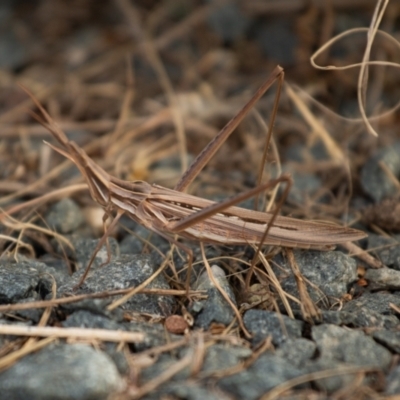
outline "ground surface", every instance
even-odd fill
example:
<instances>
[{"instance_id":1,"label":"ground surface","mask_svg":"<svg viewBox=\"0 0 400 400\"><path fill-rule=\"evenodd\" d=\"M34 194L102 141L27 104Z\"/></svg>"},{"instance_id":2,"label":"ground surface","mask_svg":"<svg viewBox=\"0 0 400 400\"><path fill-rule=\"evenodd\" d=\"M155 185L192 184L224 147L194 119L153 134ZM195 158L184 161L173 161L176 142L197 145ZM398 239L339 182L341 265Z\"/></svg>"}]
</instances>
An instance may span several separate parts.
<instances>
[{"instance_id":1,"label":"ground surface","mask_svg":"<svg viewBox=\"0 0 400 400\"><path fill-rule=\"evenodd\" d=\"M126 399L130 398L201 399L368 399L400 396L400 312L399 193L400 159L399 112L391 111L400 97L400 76L397 68L371 67L365 101L367 115L384 115L370 120L379 137L373 136L361 119L357 100L358 70L320 71L310 65L310 56L333 36L356 27L369 27L376 1L285 1L142 1L44 0L0 2L0 207L7 212L0 215L0 397L6 399ZM293 185L280 213L304 220L317 219L354 227L368 233L355 250L339 246L333 251L264 249L248 287L245 277L255 251L248 246L206 246L205 253L225 298L205 270L199 242L185 241L195 255L189 300L185 290L187 258L182 251L170 253L171 244L124 216L109 238L109 249L102 247L94 261L93 269L79 289L74 290L102 234L102 208L92 199L77 168L42 141L57 142L27 111L38 110L20 85L32 92L66 134L111 175L127 180L143 180L172 189L189 163L250 98L278 63L285 69L285 80L262 181L278 177L284 172L293 176ZM276 92L275 84L257 104L258 114L251 112L187 190L191 194L218 201L253 188L257 183L266 136ZM345 38L317 58L318 65L344 66L361 61L366 46L365 31ZM392 41L380 38L372 49L370 58L399 63L400 53ZM400 39L400 5L392 1L384 14L381 29ZM363 250L376 262L349 253ZM136 287L138 292L121 302L121 296ZM279 189L271 202L274 209L283 191ZM253 209L251 198L240 205ZM292 270L298 266L297 282Z\"/></svg>"}]
</instances>

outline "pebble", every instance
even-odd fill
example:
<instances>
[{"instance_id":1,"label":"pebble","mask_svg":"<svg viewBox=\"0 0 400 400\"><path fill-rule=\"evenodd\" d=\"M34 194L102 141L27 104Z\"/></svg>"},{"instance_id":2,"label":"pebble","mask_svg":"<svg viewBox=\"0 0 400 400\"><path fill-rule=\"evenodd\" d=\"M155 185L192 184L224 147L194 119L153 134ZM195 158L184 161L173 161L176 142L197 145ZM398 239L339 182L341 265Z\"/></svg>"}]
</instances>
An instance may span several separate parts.
<instances>
[{"instance_id":1,"label":"pebble","mask_svg":"<svg viewBox=\"0 0 400 400\"><path fill-rule=\"evenodd\" d=\"M373 332L372 337L379 343L383 345L390 350L398 354L400 354L400 331L383 330L380 330Z\"/></svg>"},{"instance_id":2,"label":"pebble","mask_svg":"<svg viewBox=\"0 0 400 400\"><path fill-rule=\"evenodd\" d=\"M381 268L379 269L368 269L365 273L364 277L368 282L368 286L370 290L374 289L375 290L400 290L400 271L395 270L388 268Z\"/></svg>"},{"instance_id":3,"label":"pebble","mask_svg":"<svg viewBox=\"0 0 400 400\"><path fill-rule=\"evenodd\" d=\"M397 365L389 374L387 377L385 393L389 395L400 395L400 365Z\"/></svg>"},{"instance_id":4,"label":"pebble","mask_svg":"<svg viewBox=\"0 0 400 400\"><path fill-rule=\"evenodd\" d=\"M244 361L252 355L252 351L250 348L246 347L230 345L221 343L210 346L207 350L202 368L202 372L212 373L213 372L217 372L229 368L233 367Z\"/></svg>"},{"instance_id":5,"label":"pebble","mask_svg":"<svg viewBox=\"0 0 400 400\"><path fill-rule=\"evenodd\" d=\"M369 309L366 307L360 307L351 311L341 311L323 310L322 315L321 322L340 326L345 325L354 328L378 328L376 327L392 329L398 326L400 322L395 315L384 315Z\"/></svg>"},{"instance_id":6,"label":"pebble","mask_svg":"<svg viewBox=\"0 0 400 400\"><path fill-rule=\"evenodd\" d=\"M96 399L100 400L109 398L110 394L123 389L123 382L114 363L106 354L87 345L81 344L57 344L48 346L36 353L30 354L0 374L1 398L9 400L66 400L70 399L89 400Z\"/></svg>"},{"instance_id":7,"label":"pebble","mask_svg":"<svg viewBox=\"0 0 400 400\"><path fill-rule=\"evenodd\" d=\"M340 298L348 292L349 285L357 279L356 266L356 262L350 257L339 251L329 251L325 252L319 251L312 251L294 250L294 256L296 261L303 276L315 286L307 285L308 291L312 300L321 307L327 299L332 302ZM298 298L299 296L296 281L289 265L282 255L278 255L274 260L277 265L274 269L283 289L288 293ZM295 303L292 307L296 308Z\"/></svg>"},{"instance_id":8,"label":"pebble","mask_svg":"<svg viewBox=\"0 0 400 400\"><path fill-rule=\"evenodd\" d=\"M373 252L374 255L386 266L392 269L400 271L400 235L394 235L391 237L385 237L370 233L368 236L368 240L367 249Z\"/></svg>"},{"instance_id":9,"label":"pebble","mask_svg":"<svg viewBox=\"0 0 400 400\"><path fill-rule=\"evenodd\" d=\"M52 229L59 233L64 234L70 233L74 231L79 228L84 221L84 218L80 208L72 199L66 198L54 204L50 207L49 211L45 217L48 226Z\"/></svg>"},{"instance_id":10,"label":"pebble","mask_svg":"<svg viewBox=\"0 0 400 400\"><path fill-rule=\"evenodd\" d=\"M94 239L73 235L69 238L73 246L74 251L68 248L65 248L65 252L67 256L75 260L79 270L82 271L86 268L98 244L100 239ZM110 261L115 260L120 252L118 243L114 237L110 237L108 238L110 254L108 252L106 243L104 244L96 254L95 258L92 265L93 270L108 262L110 255Z\"/></svg>"},{"instance_id":11,"label":"pebble","mask_svg":"<svg viewBox=\"0 0 400 400\"><path fill-rule=\"evenodd\" d=\"M272 343L278 347L290 338L292 339L301 338L304 325L303 321L294 320L284 315L278 315L276 312L254 309L247 311L244 315L243 319L246 329L253 335L252 342L255 347L269 336L272 336Z\"/></svg>"},{"instance_id":12,"label":"pebble","mask_svg":"<svg viewBox=\"0 0 400 400\"><path fill-rule=\"evenodd\" d=\"M305 369L301 369L294 366L289 360L285 360L273 354L266 353L262 355L248 368L238 373L220 379L217 384L220 388L228 393L237 399L248 400L253 400L258 399L264 394L278 385L283 383L289 380L305 374ZM304 388L309 385L306 384L299 386Z\"/></svg>"},{"instance_id":13,"label":"pebble","mask_svg":"<svg viewBox=\"0 0 400 400\"><path fill-rule=\"evenodd\" d=\"M207 294L207 299L199 301L195 301L189 309L195 319L194 326L206 330L210 328L212 324L220 324L227 326L231 323L235 315L232 308L212 282L205 270L198 279L194 287L195 290L205 290ZM236 301L232 290L226 278L225 272L219 266L213 265L211 269L214 277L222 288L227 294L232 302L236 305Z\"/></svg>"},{"instance_id":14,"label":"pebble","mask_svg":"<svg viewBox=\"0 0 400 400\"><path fill-rule=\"evenodd\" d=\"M4 260L0 261L0 295L1 303L16 303L28 298L38 300L44 300L51 291L51 287L53 283L53 277L57 286L63 284L68 278L65 273L48 266L41 262L25 258L24 260L19 262Z\"/></svg>"},{"instance_id":15,"label":"pebble","mask_svg":"<svg viewBox=\"0 0 400 400\"><path fill-rule=\"evenodd\" d=\"M351 329L328 324L321 325L312 327L312 338L316 343L321 359L333 360L338 362L342 362L351 365L365 367L375 367L386 371L389 367L392 357L391 353L384 347L376 342L370 337L366 335L361 331L351 330Z\"/></svg>"},{"instance_id":16,"label":"pebble","mask_svg":"<svg viewBox=\"0 0 400 400\"><path fill-rule=\"evenodd\" d=\"M305 363L313 358L316 354L316 344L312 341L307 339L301 338L297 338L295 339L289 338L276 350L275 354L283 359L290 360L292 365L298 367L302 367Z\"/></svg>"},{"instance_id":17,"label":"pebble","mask_svg":"<svg viewBox=\"0 0 400 400\"><path fill-rule=\"evenodd\" d=\"M74 294L95 293L136 287L149 278L154 274L156 267L151 256L145 255L122 255L101 268L93 268L80 288ZM162 296L154 294L147 294L139 293L129 299L123 306L124 310L139 313L167 316L171 314L176 300L171 296ZM74 274L69 282L65 285L59 288L59 295L71 293L73 289L78 283L84 271L80 270ZM159 274L152 282L147 285L147 288L170 289L170 287L163 275Z\"/></svg>"},{"instance_id":18,"label":"pebble","mask_svg":"<svg viewBox=\"0 0 400 400\"><path fill-rule=\"evenodd\" d=\"M305 366L309 374L310 373L317 373L323 371L337 371L337 374L334 373L330 376L325 378L315 379L313 380L313 384L321 391L325 393L331 394L344 387L351 384L354 380L355 374L342 374L339 372L344 368L349 366L345 363L334 360L324 358L309 363Z\"/></svg>"}]
</instances>

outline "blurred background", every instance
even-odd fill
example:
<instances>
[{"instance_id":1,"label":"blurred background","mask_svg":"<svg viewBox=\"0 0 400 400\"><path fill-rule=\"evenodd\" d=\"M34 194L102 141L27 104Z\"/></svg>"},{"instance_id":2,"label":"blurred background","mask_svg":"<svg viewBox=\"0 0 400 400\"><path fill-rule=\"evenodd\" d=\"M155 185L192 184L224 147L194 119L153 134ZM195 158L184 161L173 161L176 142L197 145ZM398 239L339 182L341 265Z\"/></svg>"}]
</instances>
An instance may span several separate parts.
<instances>
[{"instance_id":1,"label":"blurred background","mask_svg":"<svg viewBox=\"0 0 400 400\"><path fill-rule=\"evenodd\" d=\"M294 176L295 183L289 199L288 211L294 215L330 216L339 217L352 201L357 207L370 203L371 196L365 188L360 188L360 170L379 147L392 146L397 140L398 113L392 113L374 123L381 134L378 139L369 134L362 122L352 122L345 118L359 118L357 99L358 70L334 71L319 71L310 66L310 56L332 37L349 29L369 26L376 2L372 0L343 1L295 0L198 1L192 0L142 1L116 0L112 1L76 0L4 1L0 3L0 174L0 207L41 194L54 188L82 180L75 170L66 164L54 175L49 172L63 159L43 144L43 139L49 140L49 134L29 116L27 110L32 107L32 102L18 84L25 86L42 102L69 137L83 146L92 157L111 173L125 179L143 179L172 187L190 161L245 103L278 63L285 69L285 85L275 123L274 140L277 150L270 153L265 169L266 179L287 171ZM219 198L255 186L267 130L253 116L245 120L191 188L192 192L206 197ZM368 115L381 113L395 105L400 97L399 73L394 69L371 67L366 105ZM364 33L345 37L318 57L317 64L341 66L359 62L362 58L366 42ZM399 38L400 6L394 1L386 11L381 28ZM399 50L386 41L377 39L370 59L399 60ZM274 86L256 106L265 122L269 122L276 90Z\"/></svg>"}]
</instances>

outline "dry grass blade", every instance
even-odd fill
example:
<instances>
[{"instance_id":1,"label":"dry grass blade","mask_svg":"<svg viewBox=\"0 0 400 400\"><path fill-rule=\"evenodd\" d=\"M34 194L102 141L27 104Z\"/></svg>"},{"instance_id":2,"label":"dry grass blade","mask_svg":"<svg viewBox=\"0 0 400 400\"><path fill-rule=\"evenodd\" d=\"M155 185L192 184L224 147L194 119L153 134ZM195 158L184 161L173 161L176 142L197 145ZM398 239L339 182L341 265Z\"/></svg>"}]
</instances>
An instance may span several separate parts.
<instances>
[{"instance_id":1,"label":"dry grass blade","mask_svg":"<svg viewBox=\"0 0 400 400\"><path fill-rule=\"evenodd\" d=\"M54 337L48 337L41 340L30 344L29 346L23 347L19 349L0 358L0 372L9 367L21 358L33 352L41 349L46 346L52 342L57 339Z\"/></svg>"},{"instance_id":2,"label":"dry grass blade","mask_svg":"<svg viewBox=\"0 0 400 400\"><path fill-rule=\"evenodd\" d=\"M114 342L119 342L138 343L144 341L144 334L136 332L117 331L102 329L70 328L45 327L33 326L26 326L6 325L0 325L0 335L36 336L40 337L63 338L72 338L107 341Z\"/></svg>"}]
</instances>

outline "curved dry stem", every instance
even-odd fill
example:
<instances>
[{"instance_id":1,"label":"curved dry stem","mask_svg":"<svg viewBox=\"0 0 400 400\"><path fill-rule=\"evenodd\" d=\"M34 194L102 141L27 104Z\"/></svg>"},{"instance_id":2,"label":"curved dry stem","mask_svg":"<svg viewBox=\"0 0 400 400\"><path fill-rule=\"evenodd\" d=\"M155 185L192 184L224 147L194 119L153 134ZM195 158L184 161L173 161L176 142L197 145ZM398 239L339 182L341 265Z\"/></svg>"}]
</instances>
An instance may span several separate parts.
<instances>
[{"instance_id":1,"label":"curved dry stem","mask_svg":"<svg viewBox=\"0 0 400 400\"><path fill-rule=\"evenodd\" d=\"M388 0L379 0L375 8L375 11L369 28L356 28L348 30L336 36L327 42L310 57L310 61L313 67L320 70L345 70L353 68L360 67L357 92L359 108L361 114L361 118L369 132L378 137L378 134L372 126L370 122L371 118L366 115L365 106L365 100L367 89L368 67L373 65L400 68L400 64L386 61L373 61L369 60L372 46L377 34L379 34L400 49L400 43L394 37L387 33L378 29L381 22L387 6L389 2ZM343 66L335 66L331 65L325 66L321 66L316 63L315 59L335 43L344 38L352 34L362 32L367 32L367 41L363 57L361 62ZM393 112L400 107L400 102L384 113L374 117L374 119L381 118Z\"/></svg>"}]
</instances>

